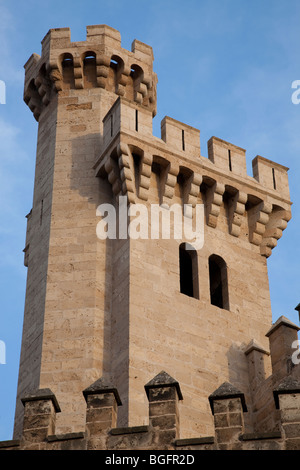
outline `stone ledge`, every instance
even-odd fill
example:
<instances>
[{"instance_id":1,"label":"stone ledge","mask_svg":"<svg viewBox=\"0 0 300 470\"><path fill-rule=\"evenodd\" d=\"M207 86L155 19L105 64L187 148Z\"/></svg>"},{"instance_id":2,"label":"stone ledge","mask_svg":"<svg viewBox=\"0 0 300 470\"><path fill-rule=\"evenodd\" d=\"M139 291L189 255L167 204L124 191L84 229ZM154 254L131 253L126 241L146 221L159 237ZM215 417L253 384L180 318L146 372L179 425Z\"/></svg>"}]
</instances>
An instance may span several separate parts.
<instances>
[{"instance_id":1,"label":"stone ledge","mask_svg":"<svg viewBox=\"0 0 300 470\"><path fill-rule=\"evenodd\" d=\"M252 340L248 345L245 351L244 352L246 356L249 355L252 351L256 351L267 355L270 356L270 352L268 351L258 343L257 342L256 340Z\"/></svg>"},{"instance_id":2,"label":"stone ledge","mask_svg":"<svg viewBox=\"0 0 300 470\"><path fill-rule=\"evenodd\" d=\"M224 382L218 389L209 396L209 401L213 416L214 414L214 401L230 399L240 398L243 411L247 413L247 408L245 400L244 394L241 392L229 382Z\"/></svg>"},{"instance_id":3,"label":"stone ledge","mask_svg":"<svg viewBox=\"0 0 300 470\"><path fill-rule=\"evenodd\" d=\"M5 441L1 441L0 444L0 448L15 447L19 446L20 444L20 440L9 440Z\"/></svg>"},{"instance_id":4,"label":"stone ledge","mask_svg":"<svg viewBox=\"0 0 300 470\"><path fill-rule=\"evenodd\" d=\"M181 391L180 386L177 380L176 380L167 373L165 371L161 371L160 373L156 375L153 379L144 386L148 398L149 400L149 390L156 388L175 387L176 390L178 395L179 400L183 400L183 397Z\"/></svg>"},{"instance_id":5,"label":"stone ledge","mask_svg":"<svg viewBox=\"0 0 300 470\"><path fill-rule=\"evenodd\" d=\"M102 377L101 378L97 380L82 392L86 401L88 396L91 395L103 394L110 393L114 394L114 396L118 406L121 406L122 404L118 391L115 387L108 382Z\"/></svg>"},{"instance_id":6,"label":"stone ledge","mask_svg":"<svg viewBox=\"0 0 300 470\"><path fill-rule=\"evenodd\" d=\"M38 389L30 392L22 398L21 399L22 402L25 407L25 403L33 401L51 400L55 409L57 413L61 411L61 410L55 395L54 394L49 388L44 388L46 389Z\"/></svg>"},{"instance_id":7,"label":"stone ledge","mask_svg":"<svg viewBox=\"0 0 300 470\"><path fill-rule=\"evenodd\" d=\"M65 440L80 439L84 439L86 436L84 432L73 432L75 433L70 433L55 435L49 435L47 438L48 442L60 441Z\"/></svg>"},{"instance_id":8,"label":"stone ledge","mask_svg":"<svg viewBox=\"0 0 300 470\"><path fill-rule=\"evenodd\" d=\"M287 318L285 316L281 316L272 326L265 336L268 337L270 337L277 329L283 325L290 328L294 329L297 331L299 331L300 329L297 325L292 322Z\"/></svg>"},{"instance_id":9,"label":"stone ledge","mask_svg":"<svg viewBox=\"0 0 300 470\"><path fill-rule=\"evenodd\" d=\"M178 447L179 446L197 445L210 444L214 444L214 438L213 436L209 436L207 437L192 438L182 439L178 439L174 441L174 445Z\"/></svg>"},{"instance_id":10,"label":"stone ledge","mask_svg":"<svg viewBox=\"0 0 300 470\"><path fill-rule=\"evenodd\" d=\"M240 439L244 441L255 440L275 439L281 439L281 432L279 431L273 431L269 432L265 432L251 433L246 433L240 436Z\"/></svg>"},{"instance_id":11,"label":"stone ledge","mask_svg":"<svg viewBox=\"0 0 300 470\"><path fill-rule=\"evenodd\" d=\"M299 394L300 392L300 380L297 378L293 378L295 377L288 376L283 380L275 390L273 390L273 393L276 409L280 409L279 402L279 395L288 394Z\"/></svg>"},{"instance_id":12,"label":"stone ledge","mask_svg":"<svg viewBox=\"0 0 300 470\"><path fill-rule=\"evenodd\" d=\"M149 426L136 426L134 427L128 427L114 428L110 430L110 434L113 435L131 434L138 433L148 432L149 430Z\"/></svg>"}]
</instances>

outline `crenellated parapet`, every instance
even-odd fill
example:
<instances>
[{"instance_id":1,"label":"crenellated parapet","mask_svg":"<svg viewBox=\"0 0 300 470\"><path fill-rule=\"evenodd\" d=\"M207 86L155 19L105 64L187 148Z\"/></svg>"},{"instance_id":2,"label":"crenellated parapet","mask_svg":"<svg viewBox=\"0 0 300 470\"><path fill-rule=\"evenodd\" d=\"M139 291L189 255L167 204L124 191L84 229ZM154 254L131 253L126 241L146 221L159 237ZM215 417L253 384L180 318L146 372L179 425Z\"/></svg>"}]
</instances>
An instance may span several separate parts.
<instances>
[{"instance_id":1,"label":"crenellated parapet","mask_svg":"<svg viewBox=\"0 0 300 470\"><path fill-rule=\"evenodd\" d=\"M37 120L55 95L78 97L82 90L104 90L115 95L110 108L103 120L102 150L95 164L96 176L108 177L115 196L127 195L129 204L140 200L146 202L153 196L152 188L154 175L157 182L157 201L166 208L180 199L180 203L194 207L200 203L204 204L206 225L211 228L219 227L220 214L225 210L227 221L227 230L231 237L240 238L245 235L253 246L257 246L262 256L269 257L291 218L291 206L288 181L288 168L260 156L255 157L252 163L254 176L247 176L246 159L246 149L212 136L208 143L208 159L201 155L199 130L167 116L161 121L161 138L153 137L152 120L156 113L156 90L157 78L153 70L153 53L151 47L136 40L132 44L131 52L122 48L120 32L106 25L87 26L86 41L72 42L69 28L51 29L43 39L41 56L33 54L25 65L25 76L24 99ZM68 113L74 106L83 119L85 106L89 109L90 102L79 104L68 104Z\"/></svg>"},{"instance_id":2,"label":"crenellated parapet","mask_svg":"<svg viewBox=\"0 0 300 470\"><path fill-rule=\"evenodd\" d=\"M242 231L251 244L258 247L262 256L269 257L272 251L291 217L291 205L289 194L287 168L262 157L256 157L253 161L253 177L247 176L246 165L246 150L213 136L208 143L208 159L202 156L200 150L200 131L168 117L163 118L161 125L161 138L153 137L151 112L124 98L119 97L104 118L103 123L104 134L103 150L94 167L96 176L107 178L111 182L114 196L127 195L129 203L135 203L141 200L150 202L150 188L154 173L157 180L157 203L168 206L178 201L179 194L182 204L204 204L206 225L217 229L221 211L225 209L227 220L227 231L232 237L240 238Z\"/></svg>"},{"instance_id":3,"label":"crenellated parapet","mask_svg":"<svg viewBox=\"0 0 300 470\"><path fill-rule=\"evenodd\" d=\"M42 42L42 55L33 54L25 65L25 75L24 100L32 111L37 121L42 111L49 103L53 96L57 93L83 89L100 88L124 97L150 110L153 116L156 114L156 90L157 78L153 70L153 53L151 47L137 40L133 41L130 52L121 47L121 37L118 31L106 25L87 26L86 41L72 42L69 28L50 29Z\"/></svg>"},{"instance_id":4,"label":"crenellated parapet","mask_svg":"<svg viewBox=\"0 0 300 470\"><path fill-rule=\"evenodd\" d=\"M288 374L297 379L289 345L296 340L298 330L285 320L275 324L268 333L270 354L267 350L265 332L269 330L272 316L266 260L282 235L291 216L287 168L260 156L253 159L253 175L247 175L246 149L214 136L207 142L207 157L203 154L199 129L167 116L162 119L159 136L153 135L153 118L156 112L156 75L153 71L153 48L135 40L130 51L122 49L119 31L104 25L88 26L84 41L72 42L69 28L51 29L43 39L41 55L33 54L25 65L24 99L38 121L36 164L32 209L28 215L24 259L28 271L14 435L22 440L1 447L28 449L219 449L284 446L288 425L281 434L280 407L289 405L283 397L283 390L297 390L297 383L289 389L282 382ZM158 373L157 364L162 364L181 384L164 372ZM249 436L249 431L271 433L260 438Z\"/></svg>"},{"instance_id":5,"label":"crenellated parapet","mask_svg":"<svg viewBox=\"0 0 300 470\"><path fill-rule=\"evenodd\" d=\"M79 432L60 434L56 432L56 418L61 409L54 393L49 389L40 389L31 391L22 400L24 411L23 431L20 439L0 442L0 450L111 450L115 451L160 450L175 452L201 450L300 450L299 417L300 381L296 375L286 375L276 386L273 384L271 401L273 405L269 414L277 410L279 414L279 426L273 429L257 429L250 433L245 426L245 415L249 412L244 392L231 383L225 381L207 397L213 418L214 428L213 435L186 438L180 434L180 402L184 401L180 384L165 371L161 371L143 387L148 400L148 424L126 427L117 427L118 410L123 404L117 389L110 381L102 377L93 383L82 392L86 403L86 413L85 428ZM264 350L253 341L247 350L247 355L251 356L251 362L257 362L252 371L259 373L258 367L262 367L259 358L255 361L253 354L265 354ZM262 387L264 378L257 376L256 387Z\"/></svg>"}]
</instances>

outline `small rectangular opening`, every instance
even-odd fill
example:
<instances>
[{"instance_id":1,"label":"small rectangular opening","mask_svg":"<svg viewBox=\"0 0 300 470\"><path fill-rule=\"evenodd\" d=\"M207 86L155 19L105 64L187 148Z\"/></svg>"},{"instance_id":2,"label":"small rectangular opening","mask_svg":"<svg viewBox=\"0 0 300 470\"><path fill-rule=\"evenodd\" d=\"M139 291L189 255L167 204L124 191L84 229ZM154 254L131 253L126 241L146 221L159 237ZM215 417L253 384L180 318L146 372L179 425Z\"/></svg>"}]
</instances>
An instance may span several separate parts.
<instances>
[{"instance_id":1,"label":"small rectangular opening","mask_svg":"<svg viewBox=\"0 0 300 470\"><path fill-rule=\"evenodd\" d=\"M272 168L273 185L273 187L276 191L276 181L275 174L275 170L276 169Z\"/></svg>"},{"instance_id":2,"label":"small rectangular opening","mask_svg":"<svg viewBox=\"0 0 300 470\"><path fill-rule=\"evenodd\" d=\"M229 148L228 151L228 156L229 166L229 170L232 171L232 165L231 156L231 152Z\"/></svg>"},{"instance_id":3,"label":"small rectangular opening","mask_svg":"<svg viewBox=\"0 0 300 470\"><path fill-rule=\"evenodd\" d=\"M40 225L42 225L43 213L43 205L44 203L42 198L41 203L40 218Z\"/></svg>"},{"instance_id":4,"label":"small rectangular opening","mask_svg":"<svg viewBox=\"0 0 300 470\"><path fill-rule=\"evenodd\" d=\"M135 113L135 130L138 131L138 110L136 110Z\"/></svg>"},{"instance_id":5,"label":"small rectangular opening","mask_svg":"<svg viewBox=\"0 0 300 470\"><path fill-rule=\"evenodd\" d=\"M182 130L182 150L185 151L185 139L184 130Z\"/></svg>"},{"instance_id":6,"label":"small rectangular opening","mask_svg":"<svg viewBox=\"0 0 300 470\"><path fill-rule=\"evenodd\" d=\"M110 120L111 134L111 138L113 135L113 116L111 113Z\"/></svg>"}]
</instances>

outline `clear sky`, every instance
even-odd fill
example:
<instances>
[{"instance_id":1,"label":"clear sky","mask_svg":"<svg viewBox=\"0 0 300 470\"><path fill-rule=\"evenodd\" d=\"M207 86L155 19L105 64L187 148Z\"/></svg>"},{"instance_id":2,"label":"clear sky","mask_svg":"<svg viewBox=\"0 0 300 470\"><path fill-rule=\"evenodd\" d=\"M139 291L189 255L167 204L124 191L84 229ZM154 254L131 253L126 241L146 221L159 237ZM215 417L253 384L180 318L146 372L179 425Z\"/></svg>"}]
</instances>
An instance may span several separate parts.
<instances>
[{"instance_id":1,"label":"clear sky","mask_svg":"<svg viewBox=\"0 0 300 470\"><path fill-rule=\"evenodd\" d=\"M298 325L299 321L295 307L300 302L299 277L300 198L299 193L300 147L300 105L292 103L292 82L300 79L299 45L300 41L300 4L299 0L162 0L88 0L82 1L0 0L0 78L6 85L6 104L0 104L0 197L1 211L0 234L0 340L6 344L6 364L0 364L0 440L12 439L12 434L26 283L26 269L23 265L23 249L25 244L26 216L32 206L37 124L23 100L24 64L33 52L40 54L42 39L50 28L70 27L72 41L85 40L86 25L107 24L120 31L123 47L130 50L133 39L137 39L152 46L155 59L154 68L158 75L158 112L154 122L154 133L160 138L160 121L166 115L200 129L202 155L207 156L207 140L214 135L246 149L248 174L252 176L252 159L258 154L291 168L289 175L293 217L268 262L273 321L283 314Z\"/></svg>"}]
</instances>

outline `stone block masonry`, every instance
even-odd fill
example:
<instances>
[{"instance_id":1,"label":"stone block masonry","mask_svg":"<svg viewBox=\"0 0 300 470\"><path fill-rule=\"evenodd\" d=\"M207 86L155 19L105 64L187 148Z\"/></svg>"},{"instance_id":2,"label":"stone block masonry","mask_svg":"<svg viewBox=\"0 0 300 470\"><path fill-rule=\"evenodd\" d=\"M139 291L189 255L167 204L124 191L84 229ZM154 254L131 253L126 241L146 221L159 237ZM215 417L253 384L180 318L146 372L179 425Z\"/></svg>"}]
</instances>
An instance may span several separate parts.
<instances>
[{"instance_id":1,"label":"stone block masonry","mask_svg":"<svg viewBox=\"0 0 300 470\"><path fill-rule=\"evenodd\" d=\"M25 407L23 432L20 440L6 441L0 443L0 450L148 450L178 451L185 450L300 450L299 427L299 412L298 399L300 391L300 383L298 379L285 379L274 392L274 400L281 413L280 430L271 432L245 433L244 413L248 412L244 394L228 382L223 384L209 396L209 401L214 420L214 435L184 439L180 437L180 416L178 404L183 398L179 383L165 372L161 372L144 386L148 400L149 424L142 426L116 428L118 407L122 405L117 389L102 378L83 391L86 403L86 423L84 432L61 434L56 433L56 415L61 411L55 395L48 389L41 389L26 396L22 401Z\"/></svg>"},{"instance_id":2,"label":"stone block masonry","mask_svg":"<svg viewBox=\"0 0 300 470\"><path fill-rule=\"evenodd\" d=\"M246 174L246 149L213 136L208 143L208 159L201 155L200 130L167 116L161 121L161 139L152 135L152 122L157 110L156 89L158 80L153 68L154 55L150 46L134 39L130 52L121 47L120 33L107 25L88 26L85 42L71 42L69 28L50 29L43 40L41 55L33 54L25 65L24 99L38 123L38 133L33 205L27 217L24 262L28 269L14 436L20 448L153 448L173 449L190 447L236 449L259 445L284 447L286 443L281 432L280 408L275 405L273 392L286 376L297 377L296 369L291 364L289 343L297 334L297 327L282 319L273 327L268 280L267 261L291 218L291 205L286 167L258 155L253 161L253 177ZM149 211L154 204L166 212L173 203L182 208L182 218L186 218L185 206L189 205L191 220L199 204L204 208L204 244L197 250L184 234L181 239L147 238L98 238L96 230L100 215L96 208L106 203L118 210L120 196L126 197L130 209L142 204ZM230 384L220 398L217 392L222 384ZM267 433L268 438L257 438L257 432ZM160 372L164 368L175 380Z\"/></svg>"}]
</instances>

